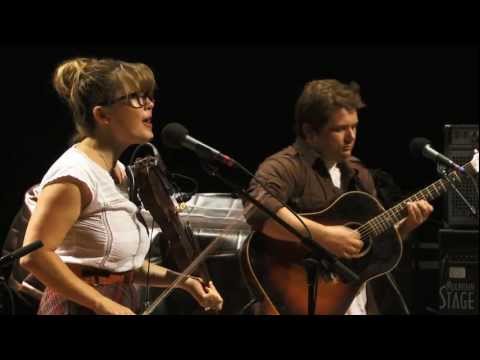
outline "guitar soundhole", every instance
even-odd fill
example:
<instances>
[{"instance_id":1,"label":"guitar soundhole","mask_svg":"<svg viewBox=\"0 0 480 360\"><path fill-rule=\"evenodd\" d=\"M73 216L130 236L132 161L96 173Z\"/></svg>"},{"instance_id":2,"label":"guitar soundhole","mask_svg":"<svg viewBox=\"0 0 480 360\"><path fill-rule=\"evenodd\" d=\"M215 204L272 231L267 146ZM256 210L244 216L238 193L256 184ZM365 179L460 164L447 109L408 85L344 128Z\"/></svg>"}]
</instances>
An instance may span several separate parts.
<instances>
[{"instance_id":1,"label":"guitar soundhole","mask_svg":"<svg viewBox=\"0 0 480 360\"><path fill-rule=\"evenodd\" d=\"M363 242L363 246L361 250L357 255L353 256L353 258L359 258L365 256L370 250L372 246L372 240L370 237L366 236L362 236L361 239ZM356 229L360 227L362 224L356 223L349 223L344 225L352 229Z\"/></svg>"}]
</instances>

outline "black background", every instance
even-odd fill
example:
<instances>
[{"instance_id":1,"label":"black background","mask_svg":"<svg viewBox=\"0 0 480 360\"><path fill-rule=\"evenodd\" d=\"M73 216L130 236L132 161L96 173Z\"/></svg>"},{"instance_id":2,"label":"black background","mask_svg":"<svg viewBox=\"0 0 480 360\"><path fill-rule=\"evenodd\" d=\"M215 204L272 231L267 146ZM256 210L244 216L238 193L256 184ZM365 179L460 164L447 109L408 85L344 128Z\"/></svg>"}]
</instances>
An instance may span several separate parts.
<instances>
[{"instance_id":1,"label":"black background","mask_svg":"<svg viewBox=\"0 0 480 360\"><path fill-rule=\"evenodd\" d=\"M28 187L38 182L51 164L67 147L73 128L67 108L56 95L51 84L51 76L56 65L64 59L77 56L111 57L129 61L142 61L153 68L158 82L158 99L154 112L155 144L160 148L168 165L172 170L193 176L200 182L200 192L228 191L223 185L203 172L195 156L187 151L173 152L162 147L159 134L163 126L170 122L180 122L188 128L191 135L231 156L253 171L266 156L290 144L294 138L292 129L294 104L306 82L313 79L334 78L344 81L354 80L360 84L367 108L361 111L358 141L355 152L370 168L383 170L392 175L404 191L412 191L426 186L437 178L434 164L424 159L413 159L408 150L410 139L420 136L429 138L437 150L443 150L443 124L469 124L478 122L478 47L471 44L402 44L385 46L380 44L339 46L316 44L220 44L183 44L155 44L127 45L82 44L73 46L57 45L6 45L1 47L3 71L1 93L3 113L2 169L0 239L3 239ZM437 208L435 216L442 217L441 209ZM130 149L122 159L127 162Z\"/></svg>"},{"instance_id":2,"label":"black background","mask_svg":"<svg viewBox=\"0 0 480 360\"><path fill-rule=\"evenodd\" d=\"M459 44L422 43L350 44L231 42L220 43L138 43L124 44L80 43L69 46L62 44L28 44L0 46L3 73L1 91L3 133L0 152L2 156L0 235L1 244L28 188L38 182L55 159L66 150L74 128L68 110L53 90L51 76L57 64L65 59L78 56L109 57L146 63L155 71L158 85L158 97L154 113L155 144L161 151L170 170L197 178L201 192L225 192L230 191L217 180L205 174L194 154L186 150L173 151L162 147L159 134L168 122L180 122L188 128L192 136L229 155L253 171L265 157L290 144L294 139L292 127L295 102L307 81L323 78L335 78L344 82L357 81L368 108L361 110L357 146L354 152L370 168L383 170L390 174L406 194L429 185L438 178L434 163L425 159L414 159L409 152L409 142L416 137L428 137L436 149L443 151L443 128L445 124L478 124L478 46L469 43ZM410 263L412 256L406 252L406 267L397 267L400 285L415 313L429 313L428 307L435 308L437 271L412 274ZM435 242L444 216L443 202L437 200L433 216L415 235L421 240ZM133 149L130 148L121 159L126 163ZM236 180L242 185L247 185L244 176ZM413 257L423 255L413 252Z\"/></svg>"}]
</instances>

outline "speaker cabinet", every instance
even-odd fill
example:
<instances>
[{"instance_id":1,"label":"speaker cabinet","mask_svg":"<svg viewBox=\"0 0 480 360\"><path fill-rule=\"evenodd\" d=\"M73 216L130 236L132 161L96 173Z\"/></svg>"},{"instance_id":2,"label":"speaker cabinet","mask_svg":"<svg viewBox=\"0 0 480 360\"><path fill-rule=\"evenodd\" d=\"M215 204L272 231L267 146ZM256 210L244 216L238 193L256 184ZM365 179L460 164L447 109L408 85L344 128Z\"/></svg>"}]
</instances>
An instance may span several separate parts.
<instances>
[{"instance_id":1,"label":"speaker cabinet","mask_svg":"<svg viewBox=\"0 0 480 360\"><path fill-rule=\"evenodd\" d=\"M470 161L473 155L473 149L478 146L478 124L474 125L450 125L448 124L444 126L444 154L458 164L462 165ZM478 216L473 215L463 201L453 189L449 189L445 198L445 209L447 224L452 228L478 228L479 222ZM457 188L473 206L478 208L478 195L472 180L466 176L464 180ZM478 176L475 179L478 185Z\"/></svg>"},{"instance_id":2,"label":"speaker cabinet","mask_svg":"<svg viewBox=\"0 0 480 360\"><path fill-rule=\"evenodd\" d=\"M440 257L440 262L438 298L438 310L440 314L456 314L461 315L474 314L478 314L478 230L459 230L441 229L439 233Z\"/></svg>"}]
</instances>

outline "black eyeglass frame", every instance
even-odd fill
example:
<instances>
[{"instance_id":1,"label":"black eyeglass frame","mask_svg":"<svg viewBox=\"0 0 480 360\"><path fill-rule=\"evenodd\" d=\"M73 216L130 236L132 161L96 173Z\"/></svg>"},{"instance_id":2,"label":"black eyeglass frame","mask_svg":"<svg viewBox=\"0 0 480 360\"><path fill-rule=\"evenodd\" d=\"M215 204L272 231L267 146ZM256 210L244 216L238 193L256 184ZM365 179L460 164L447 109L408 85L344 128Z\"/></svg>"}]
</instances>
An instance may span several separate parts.
<instances>
[{"instance_id":1,"label":"black eyeglass frame","mask_svg":"<svg viewBox=\"0 0 480 360\"><path fill-rule=\"evenodd\" d=\"M132 105L131 101L128 101L128 105L132 107L133 108L144 108L147 103L146 99L150 100L150 102L155 103L155 99L153 95L149 95L141 92L133 92L126 95L117 98L110 101L98 104L98 105L103 106L110 106L116 103L124 100L128 100L134 97L136 97L139 106L136 106Z\"/></svg>"}]
</instances>

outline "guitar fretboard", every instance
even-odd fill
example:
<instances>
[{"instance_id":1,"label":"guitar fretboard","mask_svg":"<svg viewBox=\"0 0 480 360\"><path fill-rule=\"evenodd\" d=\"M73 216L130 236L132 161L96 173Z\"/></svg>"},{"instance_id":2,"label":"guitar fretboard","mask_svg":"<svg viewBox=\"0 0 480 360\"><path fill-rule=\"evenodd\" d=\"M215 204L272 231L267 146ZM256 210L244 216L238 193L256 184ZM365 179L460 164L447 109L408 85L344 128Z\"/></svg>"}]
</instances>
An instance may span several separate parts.
<instances>
[{"instance_id":1,"label":"guitar fretboard","mask_svg":"<svg viewBox=\"0 0 480 360\"><path fill-rule=\"evenodd\" d=\"M441 179L423 189L386 211L372 219L357 229L363 237L373 238L382 234L393 227L398 222L404 218L407 214L407 203L420 200L425 200L430 201L442 196L448 189L451 183L458 184L462 182L464 178L459 176L458 172L454 171L447 175L448 180L446 179ZM464 166L465 171L470 174L475 173L472 163L469 163Z\"/></svg>"}]
</instances>

